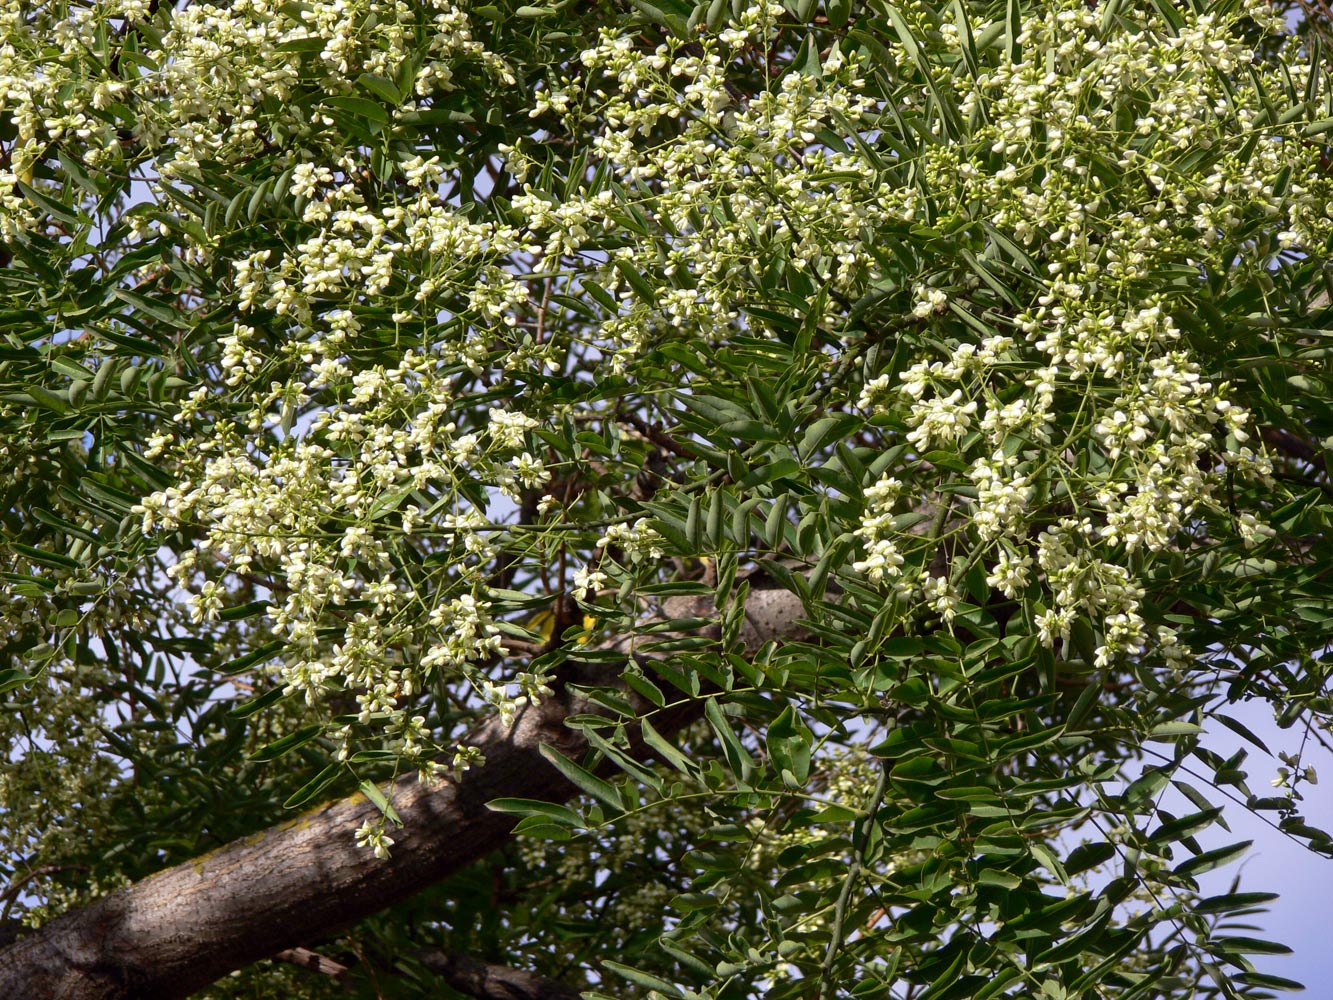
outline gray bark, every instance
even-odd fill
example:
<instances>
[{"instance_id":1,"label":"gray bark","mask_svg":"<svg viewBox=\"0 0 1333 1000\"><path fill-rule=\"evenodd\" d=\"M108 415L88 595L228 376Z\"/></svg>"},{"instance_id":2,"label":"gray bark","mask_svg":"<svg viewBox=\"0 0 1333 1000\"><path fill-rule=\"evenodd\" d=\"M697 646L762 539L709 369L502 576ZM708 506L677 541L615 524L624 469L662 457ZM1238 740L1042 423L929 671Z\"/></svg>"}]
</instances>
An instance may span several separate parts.
<instances>
[{"instance_id":1,"label":"gray bark","mask_svg":"<svg viewBox=\"0 0 1333 1000\"><path fill-rule=\"evenodd\" d=\"M590 710L567 689L522 713L508 731L494 720L474 732L468 741L483 750L487 762L456 779L430 785L403 778L388 789L389 798L406 825L395 832L391 858L383 861L353 844L353 830L379 813L361 794L315 808L298 817L151 876L51 922L0 951L0 998L19 1000L177 1000L191 995L226 973L336 931L408 897L489 854L509 836L516 818L487 809L487 801L512 796L560 803L576 791L538 752L543 742L576 760L587 751L581 735L563 725L568 714ZM769 639L795 636L801 609L796 596L780 591L752 591L741 638L748 650ZM698 703L655 714L654 723L664 735L675 732L699 715ZM670 602L665 615L676 619L712 609Z\"/></svg>"}]
</instances>

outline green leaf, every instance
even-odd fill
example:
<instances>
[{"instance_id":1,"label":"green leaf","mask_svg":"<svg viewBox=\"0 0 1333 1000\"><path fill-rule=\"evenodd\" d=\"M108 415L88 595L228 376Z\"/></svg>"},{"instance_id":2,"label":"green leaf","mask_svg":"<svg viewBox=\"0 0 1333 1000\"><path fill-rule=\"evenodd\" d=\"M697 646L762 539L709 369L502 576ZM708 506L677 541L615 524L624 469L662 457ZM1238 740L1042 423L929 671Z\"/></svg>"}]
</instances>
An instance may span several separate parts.
<instances>
[{"instance_id":1,"label":"green leaf","mask_svg":"<svg viewBox=\"0 0 1333 1000\"><path fill-rule=\"evenodd\" d=\"M1155 797L1170 780L1170 770L1163 767L1148 767L1142 775L1131 783L1126 790L1123 797L1126 804L1133 809L1143 806Z\"/></svg>"},{"instance_id":2,"label":"green leaf","mask_svg":"<svg viewBox=\"0 0 1333 1000\"><path fill-rule=\"evenodd\" d=\"M299 789L282 804L285 809L295 809L313 800L317 797L340 776L346 766L343 762L335 762L328 765L313 778Z\"/></svg>"},{"instance_id":3,"label":"green leaf","mask_svg":"<svg viewBox=\"0 0 1333 1000\"><path fill-rule=\"evenodd\" d=\"M1171 873L1182 878L1190 878L1226 865L1242 856L1252 844L1250 839L1224 847L1205 852L1183 862L1175 867Z\"/></svg>"},{"instance_id":4,"label":"green leaf","mask_svg":"<svg viewBox=\"0 0 1333 1000\"><path fill-rule=\"evenodd\" d=\"M385 750L369 749L358 751L346 759L349 764L366 763L383 763L388 764L395 763L401 760L400 756L392 750Z\"/></svg>"},{"instance_id":5,"label":"green leaf","mask_svg":"<svg viewBox=\"0 0 1333 1000\"><path fill-rule=\"evenodd\" d=\"M683 38L688 36L687 10L682 12L675 0L659 0L655 3L648 0L631 0L632 6L642 13L652 22L667 27L677 36Z\"/></svg>"},{"instance_id":6,"label":"green leaf","mask_svg":"<svg viewBox=\"0 0 1333 1000\"><path fill-rule=\"evenodd\" d=\"M71 412L71 407L65 397L34 383L25 386L26 391L36 403L60 415L65 415Z\"/></svg>"},{"instance_id":7,"label":"green leaf","mask_svg":"<svg viewBox=\"0 0 1333 1000\"><path fill-rule=\"evenodd\" d=\"M404 824L381 789L375 782L368 780L363 780L357 785L362 794L379 810L382 815L396 826L401 828Z\"/></svg>"},{"instance_id":8,"label":"green leaf","mask_svg":"<svg viewBox=\"0 0 1333 1000\"><path fill-rule=\"evenodd\" d=\"M652 304L656 301L657 292L653 285L630 262L618 258L614 263L617 270L644 302ZM631 0L637 4L637 0Z\"/></svg>"},{"instance_id":9,"label":"green leaf","mask_svg":"<svg viewBox=\"0 0 1333 1000\"><path fill-rule=\"evenodd\" d=\"M33 508L32 514L35 519L73 537L81 539L95 545L101 544L101 539L91 531L79 526L52 512L41 508Z\"/></svg>"},{"instance_id":10,"label":"green leaf","mask_svg":"<svg viewBox=\"0 0 1333 1000\"><path fill-rule=\"evenodd\" d=\"M1148 740L1163 742L1170 742L1183 736L1194 736L1203 732L1202 728L1196 724L1180 721L1173 721L1159 724L1153 727L1144 737Z\"/></svg>"},{"instance_id":11,"label":"green leaf","mask_svg":"<svg viewBox=\"0 0 1333 1000\"><path fill-rule=\"evenodd\" d=\"M1209 718L1214 719L1244 738L1271 756L1271 752L1266 744L1245 725L1232 717L1219 713L1214 713Z\"/></svg>"},{"instance_id":12,"label":"green leaf","mask_svg":"<svg viewBox=\"0 0 1333 1000\"><path fill-rule=\"evenodd\" d=\"M276 760L322 735L325 729L324 724L314 724L300 729L292 733L271 742L251 755L251 759L257 761L269 761Z\"/></svg>"},{"instance_id":13,"label":"green leaf","mask_svg":"<svg viewBox=\"0 0 1333 1000\"><path fill-rule=\"evenodd\" d=\"M376 96L389 105L396 107L402 102L402 96L398 89L393 82L385 77L369 73L362 73L357 80L358 86Z\"/></svg>"},{"instance_id":14,"label":"green leaf","mask_svg":"<svg viewBox=\"0 0 1333 1000\"><path fill-rule=\"evenodd\" d=\"M255 665L268 659L283 649L286 645L283 640L276 640L265 644L252 651L225 662L216 668L217 672L223 674L233 674L242 672Z\"/></svg>"},{"instance_id":15,"label":"green leaf","mask_svg":"<svg viewBox=\"0 0 1333 1000\"><path fill-rule=\"evenodd\" d=\"M543 742L539 748L541 755L551 763L573 784L579 789L618 811L622 811L626 808L622 795L616 787L565 757L557 749Z\"/></svg>"},{"instance_id":16,"label":"green leaf","mask_svg":"<svg viewBox=\"0 0 1333 1000\"><path fill-rule=\"evenodd\" d=\"M1215 951L1233 954L1260 954L1287 955L1292 953L1292 949L1284 944L1246 936L1227 935L1211 937L1209 944Z\"/></svg>"},{"instance_id":17,"label":"green leaf","mask_svg":"<svg viewBox=\"0 0 1333 1000\"><path fill-rule=\"evenodd\" d=\"M852 10L852 0L825 0L825 7L830 26L834 28L841 28L845 26L850 18Z\"/></svg>"},{"instance_id":18,"label":"green leaf","mask_svg":"<svg viewBox=\"0 0 1333 1000\"><path fill-rule=\"evenodd\" d=\"M1007 0L1005 24L1005 43L1007 60L1012 64L1019 63L1022 53L1022 44L1020 40L1022 29L1021 5L1018 0Z\"/></svg>"},{"instance_id":19,"label":"green leaf","mask_svg":"<svg viewBox=\"0 0 1333 1000\"><path fill-rule=\"evenodd\" d=\"M726 504L727 494L719 490L710 497L706 520L706 532L710 550L715 551L720 548L723 542L723 522L727 509Z\"/></svg>"},{"instance_id":20,"label":"green leaf","mask_svg":"<svg viewBox=\"0 0 1333 1000\"><path fill-rule=\"evenodd\" d=\"M346 111L381 125L388 124L391 120L390 114L380 103L364 98L349 96L325 97L323 104L330 107Z\"/></svg>"},{"instance_id":21,"label":"green leaf","mask_svg":"<svg viewBox=\"0 0 1333 1000\"><path fill-rule=\"evenodd\" d=\"M1287 992L1297 992L1305 990L1305 986L1299 982L1272 974L1251 971L1237 973L1236 979L1243 984L1268 989L1274 989Z\"/></svg>"},{"instance_id":22,"label":"green leaf","mask_svg":"<svg viewBox=\"0 0 1333 1000\"><path fill-rule=\"evenodd\" d=\"M666 699L660 688L648 678L641 673L634 673L627 670L622 675L622 679L625 685L656 706L661 708L666 706Z\"/></svg>"},{"instance_id":23,"label":"green leaf","mask_svg":"<svg viewBox=\"0 0 1333 1000\"><path fill-rule=\"evenodd\" d=\"M1196 913L1220 913L1250 910L1252 908L1276 901L1279 897L1277 893L1255 892L1230 893L1208 897L1198 901L1192 908Z\"/></svg>"},{"instance_id":24,"label":"green leaf","mask_svg":"<svg viewBox=\"0 0 1333 1000\"><path fill-rule=\"evenodd\" d=\"M920 995L920 1000L942 1000L948 990L959 978L966 963L968 952L966 948L951 949L956 953L945 969L931 981L930 988Z\"/></svg>"},{"instance_id":25,"label":"green leaf","mask_svg":"<svg viewBox=\"0 0 1333 1000\"><path fill-rule=\"evenodd\" d=\"M575 829L580 828L584 825L583 817L570 807L560 804L522 798L497 798L487 802L486 807L493 811L524 817L538 816Z\"/></svg>"},{"instance_id":26,"label":"green leaf","mask_svg":"<svg viewBox=\"0 0 1333 1000\"><path fill-rule=\"evenodd\" d=\"M978 875L978 882L982 884L995 885L1012 890L1022 885L1022 879L1010 872L998 869L986 868L980 871Z\"/></svg>"},{"instance_id":27,"label":"green leaf","mask_svg":"<svg viewBox=\"0 0 1333 1000\"><path fill-rule=\"evenodd\" d=\"M1075 732L1097 703L1103 691L1103 686L1099 681L1086 684L1066 718L1065 727L1066 732Z\"/></svg>"},{"instance_id":28,"label":"green leaf","mask_svg":"<svg viewBox=\"0 0 1333 1000\"><path fill-rule=\"evenodd\" d=\"M1151 842L1170 844L1195 835L1214 824L1221 813L1220 807L1198 812L1176 819L1165 822L1148 837Z\"/></svg>"},{"instance_id":29,"label":"green leaf","mask_svg":"<svg viewBox=\"0 0 1333 1000\"><path fill-rule=\"evenodd\" d=\"M123 287L117 287L112 290L112 295L131 307L131 317L135 313L139 313L159 321L170 329L179 329L186 325L186 315L174 309L166 303ZM154 354L161 354L159 350Z\"/></svg>"},{"instance_id":30,"label":"green leaf","mask_svg":"<svg viewBox=\"0 0 1333 1000\"><path fill-rule=\"evenodd\" d=\"M264 692L256 697L229 711L228 715L234 718L247 718L275 704L285 697L283 686L276 686Z\"/></svg>"},{"instance_id":31,"label":"green leaf","mask_svg":"<svg viewBox=\"0 0 1333 1000\"><path fill-rule=\"evenodd\" d=\"M633 983L646 989L655 990L665 996L679 1000L683 1000L684 995L677 987L658 977L616 962L604 959L600 964L605 968Z\"/></svg>"},{"instance_id":32,"label":"green leaf","mask_svg":"<svg viewBox=\"0 0 1333 1000\"><path fill-rule=\"evenodd\" d=\"M798 450L803 460L808 460L823 449L831 442L845 440L853 430L863 424L860 419L850 414L837 414L819 419L809 426L802 437Z\"/></svg>"},{"instance_id":33,"label":"green leaf","mask_svg":"<svg viewBox=\"0 0 1333 1000\"><path fill-rule=\"evenodd\" d=\"M14 668L0 669L0 694L4 693L25 685L34 680L35 676Z\"/></svg>"},{"instance_id":34,"label":"green leaf","mask_svg":"<svg viewBox=\"0 0 1333 1000\"><path fill-rule=\"evenodd\" d=\"M1116 852L1114 845L1104 842L1096 842L1076 847L1065 859L1064 866L1068 876L1074 876L1103 863L1115 856Z\"/></svg>"},{"instance_id":35,"label":"green leaf","mask_svg":"<svg viewBox=\"0 0 1333 1000\"><path fill-rule=\"evenodd\" d=\"M812 735L810 729L789 704L769 726L766 742L770 758L789 787L802 787L808 779L810 768Z\"/></svg>"},{"instance_id":36,"label":"green leaf","mask_svg":"<svg viewBox=\"0 0 1333 1000\"><path fill-rule=\"evenodd\" d=\"M218 620L225 622L241 620L260 616L271 606L271 602L264 600L256 600L245 604L221 610L218 614Z\"/></svg>"},{"instance_id":37,"label":"green leaf","mask_svg":"<svg viewBox=\"0 0 1333 1000\"><path fill-rule=\"evenodd\" d=\"M73 207L58 201L21 180L16 180L15 184L27 200L37 206L53 218L68 225L77 227L90 224L90 220L78 214Z\"/></svg>"},{"instance_id":38,"label":"green leaf","mask_svg":"<svg viewBox=\"0 0 1333 1000\"><path fill-rule=\"evenodd\" d=\"M781 459L774 462L755 468L736 484L739 489L748 489L771 482L776 479L790 477L799 474L800 468L798 463L790 459Z\"/></svg>"},{"instance_id":39,"label":"green leaf","mask_svg":"<svg viewBox=\"0 0 1333 1000\"><path fill-rule=\"evenodd\" d=\"M83 169L83 165L62 149L57 151L57 157L61 165L62 171L81 189L87 194L95 198L100 197L102 191L98 183Z\"/></svg>"},{"instance_id":40,"label":"green leaf","mask_svg":"<svg viewBox=\"0 0 1333 1000\"><path fill-rule=\"evenodd\" d=\"M1051 873L1064 885L1069 885L1069 879L1068 872L1055 854L1045 845L1035 841L1030 845L1029 849L1036 860Z\"/></svg>"},{"instance_id":41,"label":"green leaf","mask_svg":"<svg viewBox=\"0 0 1333 1000\"><path fill-rule=\"evenodd\" d=\"M696 776L699 770L698 766L667 740L654 728L646 716L639 721L645 744L663 761L682 773L692 777Z\"/></svg>"},{"instance_id":42,"label":"green leaf","mask_svg":"<svg viewBox=\"0 0 1333 1000\"><path fill-rule=\"evenodd\" d=\"M753 759L737 737L716 699L710 696L706 701L705 712L708 721L722 743L724 753L733 775L739 783L748 783L754 775L755 769Z\"/></svg>"},{"instance_id":43,"label":"green leaf","mask_svg":"<svg viewBox=\"0 0 1333 1000\"><path fill-rule=\"evenodd\" d=\"M539 840L560 842L572 840L576 835L562 825L556 824L545 818L538 816L530 816L519 820L512 830L513 835L527 837Z\"/></svg>"},{"instance_id":44,"label":"green leaf","mask_svg":"<svg viewBox=\"0 0 1333 1000\"><path fill-rule=\"evenodd\" d=\"M80 569L81 565L78 560L65 555L52 552L15 542L9 545L14 551L24 556L32 562L53 569Z\"/></svg>"}]
</instances>

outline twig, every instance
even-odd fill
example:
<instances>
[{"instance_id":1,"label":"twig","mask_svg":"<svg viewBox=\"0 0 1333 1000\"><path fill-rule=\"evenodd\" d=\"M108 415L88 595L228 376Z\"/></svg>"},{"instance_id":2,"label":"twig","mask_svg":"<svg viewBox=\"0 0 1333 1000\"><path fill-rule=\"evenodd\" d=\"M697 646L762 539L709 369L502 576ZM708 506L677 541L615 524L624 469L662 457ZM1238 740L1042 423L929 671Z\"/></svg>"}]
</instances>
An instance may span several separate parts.
<instances>
[{"instance_id":1,"label":"twig","mask_svg":"<svg viewBox=\"0 0 1333 1000\"><path fill-rule=\"evenodd\" d=\"M578 1000L581 992L563 983L535 974L465 956L455 955L436 949L426 949L416 953L416 958L429 970L440 976L452 989L478 1000Z\"/></svg>"},{"instance_id":2,"label":"twig","mask_svg":"<svg viewBox=\"0 0 1333 1000\"><path fill-rule=\"evenodd\" d=\"M316 972L338 978L342 977L349 971L348 967L305 948L297 947L282 951L272 956L273 960L295 965Z\"/></svg>"},{"instance_id":3,"label":"twig","mask_svg":"<svg viewBox=\"0 0 1333 1000\"><path fill-rule=\"evenodd\" d=\"M41 866L31 870L15 878L0 896L4 903L3 909L0 909L0 923L6 922L13 905L25 885L34 879L47 875L67 870L89 871L88 866L80 864L58 865Z\"/></svg>"},{"instance_id":4,"label":"twig","mask_svg":"<svg viewBox=\"0 0 1333 1000\"><path fill-rule=\"evenodd\" d=\"M889 770L887 760L882 765L880 774L870 803L854 836L854 851L835 907L832 934L821 969L819 985L815 995L817 1000L833 1000L830 993L826 999L826 992L830 986L833 966L843 942L846 914L852 891L861 871L868 849L874 824L886 792Z\"/></svg>"}]
</instances>

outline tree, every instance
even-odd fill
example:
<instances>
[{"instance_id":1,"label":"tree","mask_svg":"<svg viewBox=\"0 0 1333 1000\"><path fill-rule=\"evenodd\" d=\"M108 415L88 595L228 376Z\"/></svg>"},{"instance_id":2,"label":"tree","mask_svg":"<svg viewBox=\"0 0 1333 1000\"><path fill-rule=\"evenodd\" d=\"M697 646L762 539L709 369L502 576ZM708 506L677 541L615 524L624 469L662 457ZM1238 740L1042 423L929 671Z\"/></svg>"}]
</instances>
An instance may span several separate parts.
<instances>
[{"instance_id":1,"label":"tree","mask_svg":"<svg viewBox=\"0 0 1333 1000\"><path fill-rule=\"evenodd\" d=\"M1197 877L1238 859L1245 844L1209 845L1226 801L1261 811L1303 850L1333 853L1299 808L1329 734L1329 488L1330 90L1317 31L1288 38L1281 15L1262 3L740 2L516 5L372 0L50 3L5 6L0 86L4 640L3 911L0 994L25 997L368 996L780 998L1257 997L1291 986L1246 957L1282 949L1242 931L1264 893L1202 894ZM1208 746L1223 727L1277 760L1259 773ZM1271 749L1232 709L1257 698L1291 737Z\"/></svg>"}]
</instances>

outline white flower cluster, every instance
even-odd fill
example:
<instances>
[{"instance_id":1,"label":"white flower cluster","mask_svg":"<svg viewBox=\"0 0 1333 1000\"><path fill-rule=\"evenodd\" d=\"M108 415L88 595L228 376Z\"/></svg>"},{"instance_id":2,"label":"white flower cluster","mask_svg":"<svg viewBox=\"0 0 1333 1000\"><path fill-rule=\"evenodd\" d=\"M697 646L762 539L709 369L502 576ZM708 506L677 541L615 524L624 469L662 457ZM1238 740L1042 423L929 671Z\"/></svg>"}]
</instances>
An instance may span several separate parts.
<instances>
[{"instance_id":1,"label":"white flower cluster","mask_svg":"<svg viewBox=\"0 0 1333 1000\"><path fill-rule=\"evenodd\" d=\"M1295 244L1315 245L1328 236L1328 183L1294 168L1283 141L1253 142L1253 125L1264 113L1264 88L1282 88L1252 57L1233 17L1184 13L1185 27L1130 32L1104 23L1099 10L1068 2L1023 23L1021 59L978 75L956 74L951 79L963 113L982 123L972 142L927 146L922 156L923 185L957 208L956 228L982 221L1016 247L1027 247L1044 269L1034 274L1032 298L1007 333L960 338L943 285L978 286L976 273L937 274L914 285L911 318L954 339L889 375L868 378L858 402L865 410L901 420L914 455L968 468L946 487L964 503L968 520L941 527L968 536L988 563L987 584L1007 596L1039 600L1038 635L1048 646L1067 639L1076 619L1094 625L1097 667L1152 649L1173 666L1189 658L1169 628L1148 628L1141 615L1140 563L1174 547L1201 510L1231 517L1214 495L1225 471L1264 476L1268 461L1249 446L1251 417L1228 399L1228 387L1205 376L1206 359L1189 350L1171 314L1178 302L1161 291L1161 272L1227 275L1270 252L1235 235L1247 218L1276 218ZM853 567L949 623L955 611L954 581L931 575L929 543L894 528L898 491L869 489L859 529L866 556ZM1239 67L1250 67L1259 84L1239 88L1223 82ZM1261 537L1266 528L1249 514L1235 518L1246 537ZM1267 12L1249 4L1240 16L1268 22ZM1134 122L1121 148L1122 127L1131 108ZM1202 169L1179 168L1190 156Z\"/></svg>"},{"instance_id":2,"label":"white flower cluster","mask_svg":"<svg viewBox=\"0 0 1333 1000\"><path fill-rule=\"evenodd\" d=\"M371 849L377 858L386 859L390 857L390 849L394 843L394 839L386 833L386 822L382 817L378 819L366 819L355 833L355 842L358 847Z\"/></svg>"},{"instance_id":3,"label":"white flower cluster","mask_svg":"<svg viewBox=\"0 0 1333 1000\"><path fill-rule=\"evenodd\" d=\"M583 602L596 595L596 592L607 584L609 578L607 574L599 569L591 569L587 567L580 567L575 570L571 592L574 599Z\"/></svg>"},{"instance_id":4,"label":"white flower cluster","mask_svg":"<svg viewBox=\"0 0 1333 1000\"><path fill-rule=\"evenodd\" d=\"M659 338L720 336L735 328L746 292L774 260L835 293L851 294L874 264L872 228L883 219L900 217L874 166L852 148L828 145L820 136L855 129L873 113L875 103L862 95L857 66L834 45L817 74L791 73L742 104L728 87L728 69L740 46L767 37L780 7L755 5L718 37L705 35L690 44L671 40L644 54L634 37L606 30L599 44L581 55L582 76L541 94L533 113L560 112L575 133L594 127L588 170L600 178L557 202L531 186L512 203L541 241L548 262L576 253L627 227L650 236L612 252L604 266L587 275L616 300L597 333L614 351L609 363L618 371ZM536 174L540 163L520 146L509 150L509 167L519 178ZM611 180L642 193L630 215L609 187ZM664 144L654 132L669 123L678 133Z\"/></svg>"},{"instance_id":5,"label":"white flower cluster","mask_svg":"<svg viewBox=\"0 0 1333 1000\"><path fill-rule=\"evenodd\" d=\"M132 85L93 66L110 26L146 17L144 0L33 5L0 0L0 103L15 132L0 174L0 237L46 224L19 186L59 140L76 139L87 169L160 172L143 182L163 205L215 169L278 164L268 190L300 219L274 240L225 255L210 238L147 210L125 216L132 238L175 234L187 260L221 275L238 319L206 360L218 378L176 403L175 421L149 438L147 456L180 473L176 484L141 499L143 532L189 530L197 540L170 570L187 599L177 613L202 629L219 620L241 583L269 601L267 616L249 624L284 644L272 670L313 706L350 694L358 724L377 726L406 756L441 750L412 701L435 682L468 687L505 718L551 694L541 674L488 675L502 644L487 586L503 548L490 505L502 496L558 519L563 500L527 389L581 351L579 376L630 372L653 345L765 334L764 310L835 331L866 291L896 288L907 356L892 373L872 372L858 400L920 465L940 475L940 495L911 497L889 472L866 492L855 570L946 626L962 615L962 581L930 561L945 542L983 564L987 586L1038 606L1035 630L1052 647L1085 621L1098 633L1097 663L1149 651L1174 665L1190 658L1170 630L1145 624L1136 573L1203 515L1231 517L1214 496L1223 473L1266 474L1249 419L1173 320L1203 274L1251 282L1279 253L1323 245L1330 235L1330 183L1290 154L1300 134L1270 116L1268 95L1306 88L1302 59L1286 59L1290 82L1255 60L1237 26L1273 16L1255 1L1229 14L1179 11L1180 26L1130 31L1079 0L1044 5L1022 25L1019 60L902 86L893 109L867 94L860 57L839 40L751 95L729 82L774 41L782 7L758 2L716 35L646 47L640 33L608 30L533 95L533 135L502 151L524 188L494 219L463 209L449 153L410 149L379 157L347 133L338 111L376 80L388 137L473 81L515 83L504 61L475 39L470 14L446 0L249 0L184 5L144 38ZM666 543L646 519L609 525L571 589L580 601L663 558ZM957 142L939 115L916 152L888 148L885 112L922 122L944 87L975 129ZM969 259L921 252L916 274L883 251L911 227L973 245ZM544 165L561 128L588 157L554 192ZM560 292L578 291L583 317L553 335ZM1010 297L984 318L970 314L984 281ZM1255 218L1281 232L1276 249L1246 235ZM1272 530L1244 512L1236 528L1254 542ZM378 853L389 841L371 825L360 839ZM927 12L907 3L909 22L926 30ZM459 769L475 758L446 739ZM962 46L951 29L929 43Z\"/></svg>"},{"instance_id":6,"label":"white flower cluster","mask_svg":"<svg viewBox=\"0 0 1333 1000\"><path fill-rule=\"evenodd\" d=\"M525 228L471 218L449 191L458 173L430 154L401 156L380 169L369 148L348 135L337 104L374 97L397 124L462 90L516 82L502 59L476 40L468 13L446 0L331 0L284 6L261 0L187 5L136 39L143 55L124 64L136 84L104 79L86 53L103 49L109 24L149 16L142 3L54 4L35 19L27 4L0 4L0 101L19 132L12 156L0 173L2 233L40 224L28 202L9 193L61 136L76 137L87 167L141 174L151 202L166 204L219 169L264 161L278 168L264 190L291 205L305 226L298 238L225 256L195 228L175 232L150 211L126 214L130 240L174 235L188 259L227 275L239 319L218 344L213 389L198 388L176 406L174 426L149 438L145 456L178 474L175 485L142 498L137 510L144 533L186 529L199 539L169 570L186 599L181 614L202 628L219 621L241 588L269 600L267 615L246 625L284 644L272 661L256 664L317 709L354 696L356 720L408 757L440 751L414 711L430 685L482 688L496 660L501 641L486 596L502 532L489 510L498 495L517 501L547 485L552 475L533 433L539 423L497 391L487 421L461 429L458 396L467 377L522 378L563 364L562 346L518 327L536 309L517 259L539 247ZM540 678L517 678L520 697L534 700L547 691ZM391 347L377 341L390 302ZM132 149L114 122L134 122ZM359 736L340 726L344 754Z\"/></svg>"},{"instance_id":7,"label":"white flower cluster","mask_svg":"<svg viewBox=\"0 0 1333 1000\"><path fill-rule=\"evenodd\" d=\"M899 577L904 559L894 539L895 533L893 508L901 495L903 484L892 476L884 476L866 492L867 514L854 534L864 542L867 555L866 559L855 562L852 569L864 573L876 584Z\"/></svg>"},{"instance_id":8,"label":"white flower cluster","mask_svg":"<svg viewBox=\"0 0 1333 1000\"><path fill-rule=\"evenodd\" d=\"M596 543L598 548L618 549L624 558L635 563L647 560L660 560L664 554L662 537L652 528L646 518L642 518L632 523L619 523L611 525ZM595 577L591 575L585 578L585 587Z\"/></svg>"},{"instance_id":9,"label":"white flower cluster","mask_svg":"<svg viewBox=\"0 0 1333 1000\"><path fill-rule=\"evenodd\" d=\"M493 408L486 434L459 434L453 419L449 368L433 357L408 351L397 368L367 367L347 377L344 403L321 410L301 435L276 436L264 451L247 430L225 420L212 424L209 440L185 439L174 450L184 478L176 485L143 498L138 508L145 534L188 524L202 529L201 541L169 570L180 587L192 591L190 603L195 620L213 620L223 609L224 579L256 572L274 583L274 598L268 610L268 630L284 640L286 651L278 669L282 682L317 706L332 690L355 690L362 724L377 720L407 756L430 748L429 740L403 706L430 682L461 680L500 651L500 638L484 597L487 574L496 554L491 519L455 492L458 482L532 483L546 478L540 462L528 452L526 435L537 423L521 413ZM439 538L453 556L432 575L417 575L395 557L394 518L403 536L428 534ZM427 514L413 504L394 509L410 491L424 491L448 498ZM253 395L254 414L277 402L270 391Z\"/></svg>"},{"instance_id":10,"label":"white flower cluster","mask_svg":"<svg viewBox=\"0 0 1333 1000\"><path fill-rule=\"evenodd\" d=\"M0 225L7 231L42 226L41 211L19 195L15 180L31 180L34 163L64 138L76 139L84 168L125 169L129 157L152 156L158 177L180 183L196 177L201 162L244 165L279 140L293 149L291 190L303 197L362 166L338 157L346 141L329 110L311 109L303 96L313 90L331 97L356 96L358 78L368 74L406 84L400 115L466 86L476 76L512 84L515 78L503 61L474 38L468 14L447 0L320 0L295 6L261 0L190 4L173 11L164 31L138 36L140 53L117 72L107 67L121 60L90 59L88 53L105 51L108 34L126 35L126 25L152 18L144 0L102 0L42 5L38 14L29 3L0 3L0 88L6 115L16 130L13 152L0 172ZM128 220L138 233L163 232L163 222L137 215ZM203 242L187 233L185 239L200 256L209 252ZM411 63L415 75L403 81L401 68Z\"/></svg>"}]
</instances>

